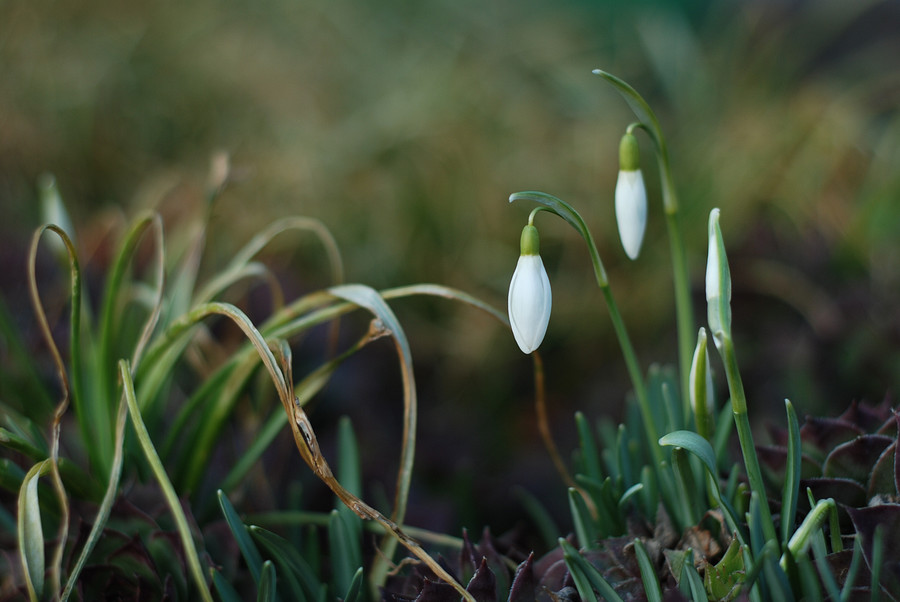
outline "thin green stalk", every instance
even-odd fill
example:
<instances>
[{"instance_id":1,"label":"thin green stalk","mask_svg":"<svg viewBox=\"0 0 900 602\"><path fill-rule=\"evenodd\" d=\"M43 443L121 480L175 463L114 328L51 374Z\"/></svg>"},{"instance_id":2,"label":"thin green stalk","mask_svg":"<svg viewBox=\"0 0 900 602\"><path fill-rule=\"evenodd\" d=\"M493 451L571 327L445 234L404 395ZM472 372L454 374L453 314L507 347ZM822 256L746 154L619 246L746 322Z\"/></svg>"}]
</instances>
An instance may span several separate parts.
<instances>
[{"instance_id":1,"label":"thin green stalk","mask_svg":"<svg viewBox=\"0 0 900 602\"><path fill-rule=\"evenodd\" d=\"M202 598L206 602L213 601L192 535L191 530L178 497L166 473L141 416L134 390L129 363L125 360L119 360L119 371L123 384L125 396L132 422L143 452L158 482L175 521L184 549L189 569Z\"/></svg>"},{"instance_id":2,"label":"thin green stalk","mask_svg":"<svg viewBox=\"0 0 900 602\"><path fill-rule=\"evenodd\" d=\"M675 212L670 213L666 211L666 221L669 235L672 260L676 310L676 320L678 337L679 363L681 378L681 393L685 419L690 416L689 378L693 347L692 342L692 333L695 329L695 324L691 302L690 283L686 252L679 215Z\"/></svg>"},{"instance_id":3,"label":"thin green stalk","mask_svg":"<svg viewBox=\"0 0 900 602\"><path fill-rule=\"evenodd\" d=\"M665 458L658 443L659 437L652 410L638 360L629 336L608 283L600 287L606 302L612 324L621 348L622 352L643 419L645 433L657 467Z\"/></svg>"},{"instance_id":4,"label":"thin green stalk","mask_svg":"<svg viewBox=\"0 0 900 602\"><path fill-rule=\"evenodd\" d=\"M610 316L640 408L648 441L657 467L665 458L658 444L658 435L639 363L628 333L610 288L607 274L592 236L580 214L566 202L550 194L534 191L515 193L509 197L509 201L528 200L537 203L541 206L534 210L529 217L529 224L538 210L550 211L574 227L586 242L594 270L597 283L604 297Z\"/></svg>"},{"instance_id":5,"label":"thin green stalk","mask_svg":"<svg viewBox=\"0 0 900 602\"><path fill-rule=\"evenodd\" d=\"M725 367L727 381L731 398L733 414L738 433L740 445L751 490L755 492L764 500L766 494L762 475L755 448L747 411L747 404L733 344L730 336L718 332L721 354ZM760 510L762 526L766 540L778 540L771 514L767 503L760 503Z\"/></svg>"},{"instance_id":6,"label":"thin green stalk","mask_svg":"<svg viewBox=\"0 0 900 602\"><path fill-rule=\"evenodd\" d=\"M690 293L690 281L682 230L678 216L678 200L671 172L665 139L658 119L646 101L630 84L611 74L596 68L593 73L600 76L617 90L641 122L628 127L630 129L639 126L647 132L656 147L664 210L666 217L672 257L677 326L679 345L679 364L681 379L681 393L685 411L689 411L689 377L693 346L694 321Z\"/></svg>"}]
</instances>

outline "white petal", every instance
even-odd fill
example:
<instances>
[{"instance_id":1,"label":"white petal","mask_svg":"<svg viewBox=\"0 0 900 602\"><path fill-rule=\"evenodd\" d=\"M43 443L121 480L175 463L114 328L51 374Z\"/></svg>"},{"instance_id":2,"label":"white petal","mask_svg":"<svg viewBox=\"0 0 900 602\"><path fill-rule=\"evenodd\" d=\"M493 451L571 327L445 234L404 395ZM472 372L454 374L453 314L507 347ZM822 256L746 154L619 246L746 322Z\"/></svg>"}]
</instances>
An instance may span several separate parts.
<instances>
[{"instance_id":1,"label":"white petal","mask_svg":"<svg viewBox=\"0 0 900 602\"><path fill-rule=\"evenodd\" d=\"M710 231L708 246L708 259L706 273L706 298L708 302L713 299L721 296L720 269L719 250L714 231Z\"/></svg>"},{"instance_id":2,"label":"white petal","mask_svg":"<svg viewBox=\"0 0 900 602\"><path fill-rule=\"evenodd\" d=\"M647 223L647 196L641 170L633 171L620 171L618 176L615 193L615 211L620 238L627 255L633 260L637 258L639 254Z\"/></svg>"},{"instance_id":3,"label":"white petal","mask_svg":"<svg viewBox=\"0 0 900 602\"><path fill-rule=\"evenodd\" d=\"M539 255L520 255L518 262L510 284L508 299L508 310L511 327L516 341L522 351L527 354L538 348L546 332L551 312L552 298L549 278Z\"/></svg>"}]
</instances>

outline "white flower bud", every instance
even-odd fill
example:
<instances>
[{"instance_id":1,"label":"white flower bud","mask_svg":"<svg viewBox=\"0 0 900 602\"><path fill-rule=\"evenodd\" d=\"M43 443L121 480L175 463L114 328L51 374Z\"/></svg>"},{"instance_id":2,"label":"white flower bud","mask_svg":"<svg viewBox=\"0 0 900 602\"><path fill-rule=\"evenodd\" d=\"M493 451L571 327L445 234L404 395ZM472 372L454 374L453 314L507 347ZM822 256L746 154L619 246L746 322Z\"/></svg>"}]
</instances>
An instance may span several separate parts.
<instances>
[{"instance_id":1,"label":"white flower bud","mask_svg":"<svg viewBox=\"0 0 900 602\"><path fill-rule=\"evenodd\" d=\"M619 170L615 193L615 212L620 237L624 250L632 261L638 257L646 228L647 220L647 195L641 169L631 171Z\"/></svg>"},{"instance_id":2,"label":"white flower bud","mask_svg":"<svg viewBox=\"0 0 900 602\"><path fill-rule=\"evenodd\" d=\"M551 311L552 297L549 279L539 254L539 238L537 230L534 226L528 225L523 230L521 240L521 253L509 287L508 302L508 310L511 328L517 344L524 353L529 354L540 346L547 329Z\"/></svg>"},{"instance_id":3,"label":"white flower bud","mask_svg":"<svg viewBox=\"0 0 900 602\"><path fill-rule=\"evenodd\" d=\"M719 223L719 209L715 208L711 211L709 219L709 235L708 258L706 274L706 294L708 314L708 321L711 332L718 348L722 336L730 336L731 330L731 278L724 247L724 243Z\"/></svg>"}]
</instances>

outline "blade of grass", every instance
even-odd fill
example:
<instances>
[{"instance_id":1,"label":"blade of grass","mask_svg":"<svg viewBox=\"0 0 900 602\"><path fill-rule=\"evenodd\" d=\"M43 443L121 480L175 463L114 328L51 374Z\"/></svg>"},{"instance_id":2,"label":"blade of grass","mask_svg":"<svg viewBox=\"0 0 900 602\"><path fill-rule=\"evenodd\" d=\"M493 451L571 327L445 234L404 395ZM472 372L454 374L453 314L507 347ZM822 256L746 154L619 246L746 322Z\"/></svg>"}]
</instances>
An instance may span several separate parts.
<instances>
[{"instance_id":1,"label":"blade of grass","mask_svg":"<svg viewBox=\"0 0 900 602\"><path fill-rule=\"evenodd\" d=\"M51 460L44 460L31 468L26 475L19 492L18 501L18 544L20 560L24 569L24 575L29 598L33 601L43 598L45 561L44 552L45 545L41 520L38 492L38 478L50 471L52 464Z\"/></svg>"},{"instance_id":2,"label":"blade of grass","mask_svg":"<svg viewBox=\"0 0 900 602\"><path fill-rule=\"evenodd\" d=\"M181 541L184 548L189 570L202 599L208 602L212 601L203 570L188 522L175 491L167 475L141 417L134 391L130 368L127 361L120 359L119 370L131 419L141 447L155 477L161 488L167 504L174 518Z\"/></svg>"},{"instance_id":3,"label":"blade of grass","mask_svg":"<svg viewBox=\"0 0 900 602\"><path fill-rule=\"evenodd\" d=\"M262 547L278 566L280 570L286 577L294 595L294 599L300 602L305 600L316 601L320 599L320 592L323 592L323 585L319 581L315 573L297 549L286 540L273 533L255 525L250 525L249 531L254 540ZM328 519L330 515L322 515Z\"/></svg>"},{"instance_id":4,"label":"blade of grass","mask_svg":"<svg viewBox=\"0 0 900 602\"><path fill-rule=\"evenodd\" d=\"M564 554L564 560L569 570L576 582L576 587L582 600L596 600L595 590L608 602L623 602L621 597L595 567L590 564L578 551L575 547L563 538L559 538L559 542Z\"/></svg>"},{"instance_id":5,"label":"blade of grass","mask_svg":"<svg viewBox=\"0 0 900 602\"><path fill-rule=\"evenodd\" d=\"M110 270L101 304L96 382L100 384L99 394L91 397L85 409L93 429L91 449L95 451L92 460L99 474L107 479L110 469L110 463L113 456L114 411L116 396L116 365L114 343L120 335L120 325L116 322L120 317L125 275L136 249L145 232L152 227L157 240L156 249L163 249L161 217L157 214L145 213L134 221L123 239L122 244Z\"/></svg>"},{"instance_id":6,"label":"blade of grass","mask_svg":"<svg viewBox=\"0 0 900 602\"><path fill-rule=\"evenodd\" d=\"M582 548L590 549L595 548L599 539L597 530L594 524L593 518L587 507L581 494L576 488L569 488L568 495L571 515L573 520L576 537L579 544Z\"/></svg>"},{"instance_id":7,"label":"blade of grass","mask_svg":"<svg viewBox=\"0 0 900 602\"><path fill-rule=\"evenodd\" d=\"M262 566L261 577L258 589L258 594L257 598L258 602L276 602L277 586L276 570L272 561L266 560Z\"/></svg>"},{"instance_id":8,"label":"blade of grass","mask_svg":"<svg viewBox=\"0 0 900 602\"><path fill-rule=\"evenodd\" d=\"M236 541L243 558L248 567L255 582L259 585L261 576L263 560L258 550L250 537L248 529L240 518L224 492L220 489L216 492L220 506L230 530Z\"/></svg>"},{"instance_id":9,"label":"blade of grass","mask_svg":"<svg viewBox=\"0 0 900 602\"><path fill-rule=\"evenodd\" d=\"M210 572L214 586L220 597L223 602L243 602L239 595L218 570L211 568Z\"/></svg>"},{"instance_id":10,"label":"blade of grass","mask_svg":"<svg viewBox=\"0 0 900 602\"><path fill-rule=\"evenodd\" d=\"M38 290L36 278L36 264L37 248L43 233L48 230L60 237L68 255L71 287L70 292L70 336L73 383L77 394L81 392L80 336L81 300L81 273L73 243L65 232L57 226L49 225L38 229L34 234L29 252L28 274L30 299L43 336L49 348L56 368L62 391L62 398L56 406L51 424L50 445L51 478L60 508L60 519L57 534L57 544L51 562L50 578L53 591L60 592L62 575L62 561L68 534L69 522L69 504L59 467L59 441L62 418L68 407L72 394L72 390L65 366L54 340ZM81 426L90 425L85 421L81 421ZM88 452L94 449L89 445Z\"/></svg>"},{"instance_id":11,"label":"blade of grass","mask_svg":"<svg viewBox=\"0 0 900 602\"><path fill-rule=\"evenodd\" d=\"M412 362L412 355L405 333L393 312L378 292L364 285L343 285L328 289L335 297L348 301L368 310L382 323L384 328L393 338L401 364L404 400L402 446L391 520L397 524L402 524L405 517L415 453L417 414L417 397ZM393 537L386 537L379 547L382 553L377 556L369 573L374 588L384 584L397 543Z\"/></svg>"},{"instance_id":12,"label":"blade of grass","mask_svg":"<svg viewBox=\"0 0 900 602\"><path fill-rule=\"evenodd\" d=\"M115 447L115 453L112 462L108 485L89 534L72 570L69 575L64 589L60 597L61 602L66 602L73 590L80 574L90 554L100 539L118 492L118 487L123 465L125 428L127 416L126 403L123 395L120 401L116 422Z\"/></svg>"},{"instance_id":13,"label":"blade of grass","mask_svg":"<svg viewBox=\"0 0 900 602\"><path fill-rule=\"evenodd\" d=\"M333 583L336 591L347 591L352 583L353 576L361 564L361 541L354 533L343 517L337 510L332 510L328 528L329 547L330 551Z\"/></svg>"},{"instance_id":14,"label":"blade of grass","mask_svg":"<svg viewBox=\"0 0 900 602\"><path fill-rule=\"evenodd\" d=\"M350 585L343 598L343 602L356 602L359 598L362 587L363 575L363 570L361 566L354 575Z\"/></svg>"},{"instance_id":15,"label":"blade of grass","mask_svg":"<svg viewBox=\"0 0 900 602\"><path fill-rule=\"evenodd\" d=\"M640 571L644 592L649 602L662 602L662 593L658 578L654 567L641 540L636 538L634 541L634 548Z\"/></svg>"},{"instance_id":16,"label":"blade of grass","mask_svg":"<svg viewBox=\"0 0 900 602\"><path fill-rule=\"evenodd\" d=\"M790 401L786 399L785 404L788 426L788 454L785 478L783 488L781 518L781 540L784 545L788 545L795 520L800 491L801 463L802 454L798 419L795 411Z\"/></svg>"},{"instance_id":17,"label":"blade of grass","mask_svg":"<svg viewBox=\"0 0 900 602\"><path fill-rule=\"evenodd\" d=\"M316 599L317 592L321 591L323 585L318 582L313 571L294 546L285 539L252 524L249 528L250 534L272 560L278 568L279 573L285 578L284 585L290 595L290 599L299 602L306 602Z\"/></svg>"}]
</instances>

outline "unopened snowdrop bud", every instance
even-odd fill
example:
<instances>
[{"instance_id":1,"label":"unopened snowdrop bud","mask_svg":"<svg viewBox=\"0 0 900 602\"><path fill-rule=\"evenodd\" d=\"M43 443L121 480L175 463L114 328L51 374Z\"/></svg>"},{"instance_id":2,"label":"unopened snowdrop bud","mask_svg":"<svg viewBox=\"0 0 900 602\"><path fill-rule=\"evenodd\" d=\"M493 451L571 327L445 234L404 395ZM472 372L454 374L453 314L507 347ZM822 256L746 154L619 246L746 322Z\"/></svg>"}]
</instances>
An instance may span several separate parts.
<instances>
[{"instance_id":1,"label":"unopened snowdrop bud","mask_svg":"<svg viewBox=\"0 0 900 602\"><path fill-rule=\"evenodd\" d=\"M615 193L615 208L617 223L621 241L627 255L633 260L637 258L639 254L647 223L647 196L639 160L639 148L636 138L630 133L626 133L621 140L619 150L620 170L618 176Z\"/></svg>"},{"instance_id":2,"label":"unopened snowdrop bud","mask_svg":"<svg viewBox=\"0 0 900 602\"><path fill-rule=\"evenodd\" d=\"M550 318L552 297L549 279L539 254L539 235L536 228L529 224L523 229L520 241L520 256L510 284L508 298L508 310L511 327L517 344L524 353L528 354L538 348L544 338Z\"/></svg>"},{"instance_id":3,"label":"unopened snowdrop bud","mask_svg":"<svg viewBox=\"0 0 900 602\"><path fill-rule=\"evenodd\" d=\"M719 223L720 209L716 208L711 211L709 219L709 235L708 260L706 274L706 294L708 314L708 323L717 347L721 347L721 339L731 334L731 279L721 229Z\"/></svg>"},{"instance_id":4,"label":"unopened snowdrop bud","mask_svg":"<svg viewBox=\"0 0 900 602\"><path fill-rule=\"evenodd\" d=\"M694 412L697 431L700 435L709 440L713 435L713 414L714 410L713 387L707 343L707 334L705 328L701 327L698 334L698 340L694 353L692 361L689 380L690 384L690 400Z\"/></svg>"}]
</instances>

